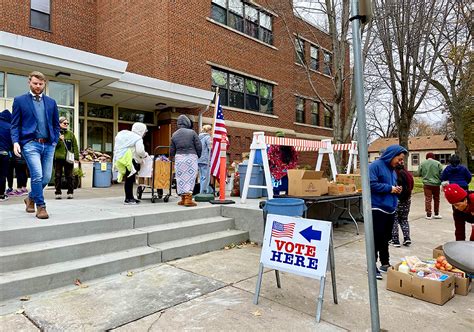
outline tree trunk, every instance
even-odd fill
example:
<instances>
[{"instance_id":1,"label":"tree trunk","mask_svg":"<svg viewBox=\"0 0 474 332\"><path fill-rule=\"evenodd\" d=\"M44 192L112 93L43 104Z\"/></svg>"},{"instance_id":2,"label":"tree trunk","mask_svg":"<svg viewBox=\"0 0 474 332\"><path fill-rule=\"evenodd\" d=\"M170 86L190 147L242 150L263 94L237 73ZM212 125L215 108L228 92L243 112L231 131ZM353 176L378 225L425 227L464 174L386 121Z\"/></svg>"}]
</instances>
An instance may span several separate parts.
<instances>
[{"instance_id":1,"label":"tree trunk","mask_svg":"<svg viewBox=\"0 0 474 332\"><path fill-rule=\"evenodd\" d=\"M467 148L464 141L464 124L463 120L462 113L457 111L451 111L452 117L453 117L454 131L455 133L454 140L456 143L456 154L461 158L461 163L466 165L468 164L467 155Z\"/></svg>"}]
</instances>

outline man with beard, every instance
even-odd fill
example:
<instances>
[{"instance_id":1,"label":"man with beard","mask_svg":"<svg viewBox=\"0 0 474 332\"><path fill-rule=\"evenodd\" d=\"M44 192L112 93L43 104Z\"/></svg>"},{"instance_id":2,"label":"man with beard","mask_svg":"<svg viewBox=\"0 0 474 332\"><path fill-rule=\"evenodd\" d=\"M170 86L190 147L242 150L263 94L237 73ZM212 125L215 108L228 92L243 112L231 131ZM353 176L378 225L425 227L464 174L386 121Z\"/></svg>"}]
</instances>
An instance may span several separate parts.
<instances>
[{"instance_id":1,"label":"man with beard","mask_svg":"<svg viewBox=\"0 0 474 332\"><path fill-rule=\"evenodd\" d=\"M26 212L30 213L34 213L36 203L36 217L40 219L45 219L49 218L44 199L43 190L49 182L51 177L55 148L58 141L60 128L59 123L59 114L57 105L55 100L45 95L44 91L46 83L46 79L44 75L38 71L30 72L28 81L30 91L23 95L15 97L13 104L12 120L11 125L11 136L13 143L13 151L15 155L19 157L23 155L29 169L31 180L31 190L28 197L25 198Z\"/></svg>"}]
</instances>

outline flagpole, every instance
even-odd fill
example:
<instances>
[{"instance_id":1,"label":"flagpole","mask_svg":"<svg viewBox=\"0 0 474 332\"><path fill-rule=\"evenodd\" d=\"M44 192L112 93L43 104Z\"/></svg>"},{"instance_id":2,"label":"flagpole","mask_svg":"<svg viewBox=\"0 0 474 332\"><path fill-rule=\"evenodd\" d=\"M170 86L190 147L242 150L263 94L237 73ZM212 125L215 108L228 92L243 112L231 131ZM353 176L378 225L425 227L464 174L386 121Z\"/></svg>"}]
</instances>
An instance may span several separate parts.
<instances>
[{"instance_id":1,"label":"flagpole","mask_svg":"<svg viewBox=\"0 0 474 332\"><path fill-rule=\"evenodd\" d=\"M213 139L214 138L216 121L217 119L218 104L219 94L219 87L216 87L214 103L214 111L213 122L211 139Z\"/></svg>"}]
</instances>

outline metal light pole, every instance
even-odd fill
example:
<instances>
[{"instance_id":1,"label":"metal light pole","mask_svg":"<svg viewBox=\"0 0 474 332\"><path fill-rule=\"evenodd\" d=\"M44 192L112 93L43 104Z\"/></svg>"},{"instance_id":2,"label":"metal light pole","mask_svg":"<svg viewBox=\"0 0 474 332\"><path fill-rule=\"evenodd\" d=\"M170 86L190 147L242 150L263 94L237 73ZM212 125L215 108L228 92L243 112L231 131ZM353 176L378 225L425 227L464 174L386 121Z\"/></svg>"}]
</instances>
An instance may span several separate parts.
<instances>
[{"instance_id":1,"label":"metal light pole","mask_svg":"<svg viewBox=\"0 0 474 332\"><path fill-rule=\"evenodd\" d=\"M370 0L351 0L351 13L353 45L354 69L354 81L358 127L358 136L362 190L363 211L365 235L366 253L368 272L369 295L370 299L371 323L372 331L380 331L380 325L376 274L376 266L374 244L373 224L371 206L371 199L368 164L368 152L366 122L363 79L363 72L361 42L361 20L366 20L370 13L361 13L359 9L367 9L371 13L371 5Z\"/></svg>"}]
</instances>

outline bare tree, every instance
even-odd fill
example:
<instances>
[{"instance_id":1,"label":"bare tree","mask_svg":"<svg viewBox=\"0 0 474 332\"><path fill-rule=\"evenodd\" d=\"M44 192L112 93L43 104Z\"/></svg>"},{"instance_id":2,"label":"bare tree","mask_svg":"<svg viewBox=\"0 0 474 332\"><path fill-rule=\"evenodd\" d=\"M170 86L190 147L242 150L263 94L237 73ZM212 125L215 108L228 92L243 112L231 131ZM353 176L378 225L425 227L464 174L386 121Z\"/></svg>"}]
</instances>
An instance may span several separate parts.
<instances>
[{"instance_id":1,"label":"bare tree","mask_svg":"<svg viewBox=\"0 0 474 332\"><path fill-rule=\"evenodd\" d=\"M440 36L440 44L438 52L435 53L435 57L438 61L439 67L437 67L436 75L431 75L423 70L424 77L442 96L451 119L454 126L454 134L453 138L457 146L457 153L463 162L467 162L467 148L465 144L464 133L465 133L464 120L467 119L467 113L474 112L472 101L474 81L474 53L472 49L473 37L473 27L472 18L471 1L463 0L451 1L447 15L447 23L439 22L433 31L430 39L431 45L435 45L437 36Z\"/></svg>"},{"instance_id":2,"label":"bare tree","mask_svg":"<svg viewBox=\"0 0 474 332\"><path fill-rule=\"evenodd\" d=\"M388 77L382 76L386 85L390 89L393 100L393 110L400 142L402 146L408 147L408 140L411 123L414 116L423 104L425 98L429 92L430 84L426 81L426 77L432 77L435 66L436 58L432 55L437 52L440 46L440 38L432 35L431 31L436 27L442 28L446 21L446 14L449 10L446 4L448 0L374 0L375 19L374 24L376 32L382 51L376 62L378 67L386 67L388 71Z\"/></svg>"}]
</instances>

